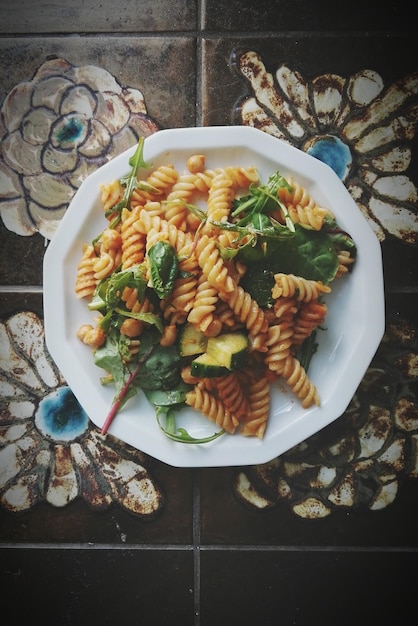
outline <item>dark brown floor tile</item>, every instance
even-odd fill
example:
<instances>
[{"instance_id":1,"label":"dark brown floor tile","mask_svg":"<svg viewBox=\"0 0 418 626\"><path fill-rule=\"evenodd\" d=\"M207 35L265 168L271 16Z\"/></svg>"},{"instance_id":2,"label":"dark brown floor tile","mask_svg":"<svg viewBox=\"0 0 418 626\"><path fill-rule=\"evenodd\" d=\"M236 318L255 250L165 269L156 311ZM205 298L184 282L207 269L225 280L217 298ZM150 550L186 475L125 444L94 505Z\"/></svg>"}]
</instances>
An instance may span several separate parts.
<instances>
[{"instance_id":1,"label":"dark brown floor tile","mask_svg":"<svg viewBox=\"0 0 418 626\"><path fill-rule=\"evenodd\" d=\"M3 550L1 556L1 584L6 602L2 609L2 624L10 626L21 621L22 602L29 611L33 621L38 621L46 626L60 625L91 624L128 626L133 623L157 624L164 626L179 624L190 626L194 625L193 568L193 553L175 550L155 551L141 551L110 549L73 549Z\"/></svg>"},{"instance_id":2,"label":"dark brown floor tile","mask_svg":"<svg viewBox=\"0 0 418 626\"><path fill-rule=\"evenodd\" d=\"M393 552L379 553L371 552L309 551L305 552L219 551L201 551L201 626L209 626L215 622L220 625L249 626L256 623L271 626L278 623L287 625L310 626L314 624L332 626L336 623L412 623L416 617L416 604L414 594L414 576L410 574L416 569L418 554Z\"/></svg>"},{"instance_id":3,"label":"dark brown floor tile","mask_svg":"<svg viewBox=\"0 0 418 626\"><path fill-rule=\"evenodd\" d=\"M40 544L51 543L55 544L68 543L115 544L126 548L138 544L149 544L160 545L172 544L184 545L192 543L192 509L190 472L186 470L179 470L156 468L152 461L146 466L150 477L157 482L163 496L163 502L158 514L140 517L115 504L102 511L93 510L85 500L79 499L65 506L59 508L43 501L32 510L18 514L9 512L0 507L0 543L35 543Z\"/></svg>"},{"instance_id":4,"label":"dark brown floor tile","mask_svg":"<svg viewBox=\"0 0 418 626\"><path fill-rule=\"evenodd\" d=\"M0 100L19 82L31 80L33 75L47 60L56 57L64 59L70 64L76 67L96 66L105 70L122 86L139 90L144 97L148 115L161 127L174 127L193 126L195 122L195 39L191 37L112 37L59 37L43 38L38 36L27 38L4 38L0 40Z\"/></svg>"},{"instance_id":5,"label":"dark brown floor tile","mask_svg":"<svg viewBox=\"0 0 418 626\"><path fill-rule=\"evenodd\" d=\"M1 478L0 501L0 538L1 542L78 543L108 543L126 545L142 543L191 544L193 531L193 474L191 470L173 468L138 452L109 436L98 447L99 453L89 456L97 436L96 430L88 421L82 432L64 444L59 438L46 437L38 427L37 414L44 397L68 389L64 381L58 379L43 342L42 293L2 293L0 299L1 353L0 381L5 395L0 400L0 472ZM67 495L57 500L48 495L53 482L59 489L56 472L66 474L74 472L74 485L66 492L67 481L63 479L63 488ZM55 406L56 419L63 423L80 413L69 412L61 414L58 402ZM85 467L77 454L70 457L70 450L82 452L90 459L89 468ZM16 360L14 368L8 369L6 356L9 350ZM8 334L11 342L7 346L4 332ZM20 413L19 405L28 407ZM14 391L8 391L10 385L15 385Z\"/></svg>"},{"instance_id":6,"label":"dark brown floor tile","mask_svg":"<svg viewBox=\"0 0 418 626\"><path fill-rule=\"evenodd\" d=\"M43 258L45 250L45 241L43 237L37 233L29 237L23 237L11 232L5 228L4 224L0 220L0 235L2 243L0 250L0 283L4 286L9 286L13 285L22 286L40 286L42 283L42 270Z\"/></svg>"},{"instance_id":7,"label":"dark brown floor tile","mask_svg":"<svg viewBox=\"0 0 418 626\"><path fill-rule=\"evenodd\" d=\"M251 32L268 31L334 31L345 32L350 31L411 30L412 26L408 17L408 11L406 7L396 3L388 6L383 11L375 2L358 0L347 5L337 5L330 0L321 0L321 2L309 3L298 0L289 3L284 0L260 0L256 3L252 0L232 0L227 3L220 4L215 0L206 0L203 27L208 31Z\"/></svg>"},{"instance_id":8,"label":"dark brown floor tile","mask_svg":"<svg viewBox=\"0 0 418 626\"><path fill-rule=\"evenodd\" d=\"M375 511L344 509L335 512L323 519L302 519L293 513L290 506L285 503L276 503L271 508L260 510L238 500L234 487L234 481L238 468L202 470L200 503L201 509L201 545L219 545L306 546L318 545L349 546L418 546L415 528L418 521L418 505L411 506L411 502L417 502L418 492L417 480L410 480L400 488L395 502L383 510Z\"/></svg>"},{"instance_id":9,"label":"dark brown floor tile","mask_svg":"<svg viewBox=\"0 0 418 626\"><path fill-rule=\"evenodd\" d=\"M349 172L342 180L363 212L382 244L387 289L418 285L417 172L418 139L416 135L418 93L416 39L411 37L357 36L344 35L340 37L278 37L239 39L206 38L203 48L203 99L202 112L204 125L254 125L287 141L298 148L309 150L310 145L328 135L344 143L350 154L351 163ZM315 116L302 119L304 107L297 99L309 88L312 97L320 84L328 93L327 107L344 108L338 97L334 102L331 94L337 83L346 87L342 99L347 109L343 116L325 118L314 96L308 106ZM379 101L384 102L374 120L373 131L369 137L369 130L361 135L347 133L347 122L355 116L364 122ZM354 84L358 89L372 75L379 85L377 93L368 100L359 91L355 97L344 100ZM409 155L403 162L389 163L386 157L394 148ZM384 166L376 164L385 158ZM281 77L279 85L277 71Z\"/></svg>"},{"instance_id":10,"label":"dark brown floor tile","mask_svg":"<svg viewBox=\"0 0 418 626\"><path fill-rule=\"evenodd\" d=\"M3 102L0 119L2 190L0 196L2 246L0 254L0 279L3 285L40 285L42 281L42 265L45 239L51 239L56 228L75 192L87 175L135 143L140 136L147 136L160 128L194 126L196 93L195 39L186 37L42 38L6 38L0 39L0 98Z\"/></svg>"},{"instance_id":11,"label":"dark brown floor tile","mask_svg":"<svg viewBox=\"0 0 418 626\"><path fill-rule=\"evenodd\" d=\"M186 0L173 0L168 3L151 0L143 0L139 3L134 0L119 0L116 4L110 0L105 0L99 3L87 3L82 0L76 0L69 4L60 0L53 4L46 2L40 2L34 3L29 0L18 0L17 2L3 1L0 7L0 33L49 33L53 32L64 33L84 33L99 32L104 33L180 31L194 30L196 26L197 14L197 3Z\"/></svg>"},{"instance_id":12,"label":"dark brown floor tile","mask_svg":"<svg viewBox=\"0 0 418 626\"><path fill-rule=\"evenodd\" d=\"M200 470L201 543L205 545L289 545L418 547L415 527L418 522L418 472L416 440L417 424L416 400L418 393L415 364L418 347L418 293L390 293L386 299L386 329L384 338L356 394L353 406L362 407L353 422L350 418L349 412L296 448L275 459L276 463L250 467L207 469ZM385 429L378 433L372 425L384 424L383 415L389 420L385 436L378 442ZM318 480L323 471L334 477L328 486ZM341 477L351 477L353 482L342 480L343 490L335 489ZM376 445L375 453L366 450L368 437L372 446ZM302 503L311 502L312 509L301 507ZM336 499L335 495L343 496L346 488L347 499ZM340 451L337 455L329 454L332 449ZM399 443L399 454L394 453Z\"/></svg>"}]
</instances>

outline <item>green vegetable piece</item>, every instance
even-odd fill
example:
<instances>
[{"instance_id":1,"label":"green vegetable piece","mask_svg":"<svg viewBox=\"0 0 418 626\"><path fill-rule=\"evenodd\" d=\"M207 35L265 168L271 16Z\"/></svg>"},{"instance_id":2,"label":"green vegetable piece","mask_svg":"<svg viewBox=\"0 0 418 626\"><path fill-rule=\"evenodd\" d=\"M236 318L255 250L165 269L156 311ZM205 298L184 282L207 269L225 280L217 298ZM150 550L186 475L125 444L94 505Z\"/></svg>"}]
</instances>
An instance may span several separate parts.
<instances>
[{"instance_id":1,"label":"green vegetable piece","mask_svg":"<svg viewBox=\"0 0 418 626\"><path fill-rule=\"evenodd\" d=\"M157 406L156 409L156 416L158 425L164 434L170 439L179 443L190 444L202 444L209 443L225 433L223 429L210 436L202 438L194 438L183 428L177 428L174 413L175 412L167 407ZM162 423L162 418L165 418L165 427Z\"/></svg>"},{"instance_id":2,"label":"green vegetable piece","mask_svg":"<svg viewBox=\"0 0 418 626\"><path fill-rule=\"evenodd\" d=\"M192 361L191 366L191 375L200 378L213 378L227 375L229 372L228 368L223 365L212 355L207 353L203 353Z\"/></svg>"},{"instance_id":3,"label":"green vegetable piece","mask_svg":"<svg viewBox=\"0 0 418 626\"><path fill-rule=\"evenodd\" d=\"M222 334L208 339L207 348L206 352L208 356L212 356L220 365L225 367L230 371L234 371L245 366L248 355L248 339L247 335L239 332L231 332Z\"/></svg>"},{"instance_id":4,"label":"green vegetable piece","mask_svg":"<svg viewBox=\"0 0 418 626\"><path fill-rule=\"evenodd\" d=\"M183 357L193 356L205 352L208 338L198 329L191 324L186 323L180 334L179 345L180 355Z\"/></svg>"},{"instance_id":5,"label":"green vegetable piece","mask_svg":"<svg viewBox=\"0 0 418 626\"><path fill-rule=\"evenodd\" d=\"M164 299L172 292L178 272L179 264L175 249L168 241L158 241L152 245L148 253L152 287L155 291L160 299Z\"/></svg>"},{"instance_id":6,"label":"green vegetable piece","mask_svg":"<svg viewBox=\"0 0 418 626\"><path fill-rule=\"evenodd\" d=\"M133 191L141 185L138 180L138 173L140 169L148 169L152 167L152 164L145 162L143 157L144 139L142 136L138 141L138 145L134 153L129 160L129 164L131 167L131 171L120 179L120 183L124 188L124 192L121 200L116 205L112 207L106 212L106 217L115 213L118 215L111 225L112 228L118 223L123 208L129 208L130 201Z\"/></svg>"},{"instance_id":7,"label":"green vegetable piece","mask_svg":"<svg viewBox=\"0 0 418 626\"><path fill-rule=\"evenodd\" d=\"M180 356L176 346L169 346L165 347L158 345L154 347L152 354L146 360L137 377L138 385L144 390L173 390L179 385L181 380L180 373Z\"/></svg>"}]
</instances>

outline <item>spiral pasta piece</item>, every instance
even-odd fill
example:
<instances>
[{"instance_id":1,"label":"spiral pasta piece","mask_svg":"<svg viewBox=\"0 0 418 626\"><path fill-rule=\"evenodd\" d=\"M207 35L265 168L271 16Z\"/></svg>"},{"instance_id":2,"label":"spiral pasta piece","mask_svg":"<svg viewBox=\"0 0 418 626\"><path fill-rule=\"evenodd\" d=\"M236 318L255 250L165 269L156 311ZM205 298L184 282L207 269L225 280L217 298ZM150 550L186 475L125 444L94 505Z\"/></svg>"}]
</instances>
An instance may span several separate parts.
<instances>
[{"instance_id":1,"label":"spiral pasta piece","mask_svg":"<svg viewBox=\"0 0 418 626\"><path fill-rule=\"evenodd\" d=\"M267 351L264 357L264 362L271 371L280 373L284 366L284 364L290 353L293 340L293 321L283 321L285 322L275 324L268 327L267 334L267 338L265 344Z\"/></svg>"},{"instance_id":2,"label":"spiral pasta piece","mask_svg":"<svg viewBox=\"0 0 418 626\"><path fill-rule=\"evenodd\" d=\"M275 301L273 307L275 318L280 321L287 320L291 319L297 314L298 310L297 302L295 297L289 297L279 296Z\"/></svg>"},{"instance_id":3,"label":"spiral pasta piece","mask_svg":"<svg viewBox=\"0 0 418 626\"><path fill-rule=\"evenodd\" d=\"M203 273L207 279L210 285L220 291L228 293L234 290L234 282L229 274L227 266L221 257L215 240L211 238L207 235L203 235L198 241L195 250L199 265Z\"/></svg>"},{"instance_id":4,"label":"spiral pasta piece","mask_svg":"<svg viewBox=\"0 0 418 626\"><path fill-rule=\"evenodd\" d=\"M233 372L225 376L217 378L215 382L217 395L221 400L225 408L240 422L247 416L250 408L249 402L244 392L239 379L236 373Z\"/></svg>"},{"instance_id":5,"label":"spiral pasta piece","mask_svg":"<svg viewBox=\"0 0 418 626\"><path fill-rule=\"evenodd\" d=\"M178 229L185 230L187 229L187 216L189 211L187 206L191 201L192 197L196 190L196 176L190 173L180 175L178 180L169 193L166 200L165 219L170 223L175 225Z\"/></svg>"},{"instance_id":6,"label":"spiral pasta piece","mask_svg":"<svg viewBox=\"0 0 418 626\"><path fill-rule=\"evenodd\" d=\"M354 264L355 260L351 255L349 251L345 250L341 250L337 252L338 260L338 266L335 278L339 278L345 274L350 271L352 265Z\"/></svg>"},{"instance_id":7,"label":"spiral pasta piece","mask_svg":"<svg viewBox=\"0 0 418 626\"><path fill-rule=\"evenodd\" d=\"M133 191L131 199L131 206L143 205L148 201L158 201L175 183L178 178L178 173L172 164L167 165L161 165L146 178L145 183L150 189L142 189L138 187Z\"/></svg>"},{"instance_id":8,"label":"spiral pasta piece","mask_svg":"<svg viewBox=\"0 0 418 626\"><path fill-rule=\"evenodd\" d=\"M306 302L313 299L317 299L321 293L329 293L332 289L320 281L309 280L302 277L291 274L278 273L274 275L275 284L272 290L272 294L273 298L286 297L295 297L296 300Z\"/></svg>"},{"instance_id":9,"label":"spiral pasta piece","mask_svg":"<svg viewBox=\"0 0 418 626\"><path fill-rule=\"evenodd\" d=\"M77 270L75 286L75 293L78 299L92 297L95 290L97 283L95 276L94 265L97 259L97 256L93 245L89 245L85 244L83 248L83 252L82 257L77 267Z\"/></svg>"},{"instance_id":10,"label":"spiral pasta piece","mask_svg":"<svg viewBox=\"0 0 418 626\"><path fill-rule=\"evenodd\" d=\"M212 234L218 231L217 227L211 222L220 222L225 220L228 216L230 212L234 196L233 183L231 179L226 175L224 170L220 170L213 178L209 189L207 203L207 221L202 230L205 233Z\"/></svg>"},{"instance_id":11,"label":"spiral pasta piece","mask_svg":"<svg viewBox=\"0 0 418 626\"><path fill-rule=\"evenodd\" d=\"M135 224L139 220L141 208L140 206L134 208L130 211L125 208L122 210L121 217L122 266L123 270L124 269L140 263L143 261L145 253L145 236L135 228Z\"/></svg>"},{"instance_id":12,"label":"spiral pasta piece","mask_svg":"<svg viewBox=\"0 0 418 626\"><path fill-rule=\"evenodd\" d=\"M239 320L239 321L243 323L251 335L255 336L260 333L265 331L267 327L267 322L263 310L253 298L239 285L235 285L232 292L220 291L220 298L227 302Z\"/></svg>"},{"instance_id":13,"label":"spiral pasta piece","mask_svg":"<svg viewBox=\"0 0 418 626\"><path fill-rule=\"evenodd\" d=\"M120 184L118 180L114 180L109 183L104 183L100 185L101 193L101 201L104 212L106 213L119 202L122 197L122 192ZM111 216L108 218L111 219Z\"/></svg>"},{"instance_id":14,"label":"spiral pasta piece","mask_svg":"<svg viewBox=\"0 0 418 626\"><path fill-rule=\"evenodd\" d=\"M202 412L207 417L228 433L232 434L238 425L238 420L226 409L221 401L209 392L196 385L193 390L186 394L186 404Z\"/></svg>"},{"instance_id":15,"label":"spiral pasta piece","mask_svg":"<svg viewBox=\"0 0 418 626\"><path fill-rule=\"evenodd\" d=\"M219 298L217 289L213 287L204 274L202 274L198 280L197 287L191 309L188 315L187 320L198 328L204 333L208 330L214 319L214 313L218 299Z\"/></svg>"},{"instance_id":16,"label":"spiral pasta piece","mask_svg":"<svg viewBox=\"0 0 418 626\"><path fill-rule=\"evenodd\" d=\"M293 334L293 345L298 346L302 344L304 340L310 336L314 330L324 322L327 312L327 308L326 304L313 300L307 303L303 303L294 319Z\"/></svg>"},{"instance_id":17,"label":"spiral pasta piece","mask_svg":"<svg viewBox=\"0 0 418 626\"><path fill-rule=\"evenodd\" d=\"M315 206L315 203L311 196L304 186L303 186L292 177L286 177L285 179L290 187L290 189L286 187L280 187L278 191L278 198L287 205L297 206L298 205L303 208Z\"/></svg>"},{"instance_id":18,"label":"spiral pasta piece","mask_svg":"<svg viewBox=\"0 0 418 626\"><path fill-rule=\"evenodd\" d=\"M231 180L233 188L238 188L247 189L251 184L259 183L259 175L257 170L254 166L246 167L238 166L234 167L228 166L224 170L226 176Z\"/></svg>"},{"instance_id":19,"label":"spiral pasta piece","mask_svg":"<svg viewBox=\"0 0 418 626\"><path fill-rule=\"evenodd\" d=\"M328 212L327 210L317 205L311 206L304 206L298 204L294 205L288 205L287 209L290 218L294 223L298 223L312 228L317 231L321 230Z\"/></svg>"},{"instance_id":20,"label":"spiral pasta piece","mask_svg":"<svg viewBox=\"0 0 418 626\"><path fill-rule=\"evenodd\" d=\"M246 436L255 436L261 439L264 437L270 408L270 384L266 377L252 378L249 384L249 412L240 432Z\"/></svg>"},{"instance_id":21,"label":"spiral pasta piece","mask_svg":"<svg viewBox=\"0 0 418 626\"><path fill-rule=\"evenodd\" d=\"M293 355L289 354L286 358L283 364L283 368L280 373L293 393L301 400L303 408L308 408L313 405L320 405L320 400L316 387L310 379L302 365Z\"/></svg>"}]
</instances>

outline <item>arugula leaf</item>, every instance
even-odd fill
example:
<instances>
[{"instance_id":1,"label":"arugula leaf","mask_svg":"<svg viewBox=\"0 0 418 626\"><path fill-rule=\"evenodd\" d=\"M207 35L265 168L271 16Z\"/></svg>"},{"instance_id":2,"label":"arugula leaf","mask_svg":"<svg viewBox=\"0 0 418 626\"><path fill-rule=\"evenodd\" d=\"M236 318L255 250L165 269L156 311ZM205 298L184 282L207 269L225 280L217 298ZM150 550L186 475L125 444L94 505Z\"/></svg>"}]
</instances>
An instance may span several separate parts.
<instances>
[{"instance_id":1,"label":"arugula leaf","mask_svg":"<svg viewBox=\"0 0 418 626\"><path fill-rule=\"evenodd\" d=\"M113 309L121 305L121 297L124 289L128 287L136 289L138 293L138 299L142 300L144 296L147 285L146 268L145 264L139 264L130 267L124 270L116 270L109 276L101 280L98 284L96 288L91 301L88 305L89 310L99 310L103 312L103 310Z\"/></svg>"},{"instance_id":2,"label":"arugula leaf","mask_svg":"<svg viewBox=\"0 0 418 626\"><path fill-rule=\"evenodd\" d=\"M160 428L165 435L172 440L180 443L191 444L201 444L208 443L216 439L221 435L226 434L224 430L219 431L211 436L203 438L194 438L183 428L177 428L173 410L167 407L157 406L156 409L156 414L157 422ZM165 419L165 427L162 423L162 419Z\"/></svg>"},{"instance_id":3,"label":"arugula leaf","mask_svg":"<svg viewBox=\"0 0 418 626\"><path fill-rule=\"evenodd\" d=\"M268 183L264 185L258 183L250 185L249 190L249 194L234 201L232 213L233 219L244 213L246 215L265 212L264 213L273 211L282 205L278 197L278 189L283 188L291 190L291 186L287 182L285 178L277 171L269 177Z\"/></svg>"},{"instance_id":4,"label":"arugula leaf","mask_svg":"<svg viewBox=\"0 0 418 626\"><path fill-rule=\"evenodd\" d=\"M129 208L131 197L134 190L140 187L144 188L144 183L140 182L137 177L140 169L148 169L152 167L152 164L145 162L143 157L144 139L142 136L138 141L138 145L134 153L129 160L129 164L131 167L131 171L126 175L120 178L119 182L124 188L124 192L121 200L115 205L110 208L105 214L107 217L116 213L116 216L112 222L111 226L113 229L119 221L123 208ZM148 190L150 186L145 184L146 189Z\"/></svg>"}]
</instances>

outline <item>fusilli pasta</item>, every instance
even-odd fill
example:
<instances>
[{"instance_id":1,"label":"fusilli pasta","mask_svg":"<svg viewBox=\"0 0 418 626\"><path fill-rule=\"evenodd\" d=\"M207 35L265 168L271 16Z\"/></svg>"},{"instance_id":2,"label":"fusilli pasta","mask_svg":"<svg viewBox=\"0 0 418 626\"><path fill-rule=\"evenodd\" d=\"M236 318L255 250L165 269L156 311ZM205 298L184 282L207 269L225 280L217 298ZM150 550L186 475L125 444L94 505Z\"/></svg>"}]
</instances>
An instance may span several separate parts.
<instances>
[{"instance_id":1,"label":"fusilli pasta","mask_svg":"<svg viewBox=\"0 0 418 626\"><path fill-rule=\"evenodd\" d=\"M183 403L197 410L229 434L238 432L245 436L264 437L269 417L272 385L283 380L304 408L320 404L318 391L298 357L300 347L323 326L328 308L322 297L331 292L330 281L350 273L356 257L348 250L336 249L337 269L334 276L326 281L312 279L296 274L272 270L268 299L259 301L244 282L250 266L241 250L255 246L254 233L262 222L256 222L247 230L236 225L234 203L262 184L256 167L233 166L207 168L205 154L194 153L187 159L184 171L177 170L172 164L163 164L149 172L134 187L128 203L121 208L123 193L123 179L101 185L101 200L107 224L93 243L84 245L76 273L75 296L91 302L99 286L110 277L141 270L146 286L143 290L128 280L116 295L119 299L118 308L123 314L118 323L118 330L126 348L123 358L134 361L141 349L141 342L149 326L147 315L154 314L161 325L160 347L177 347L181 332L188 325L203 335L206 341L223 333L244 333L248 341L247 362L235 370L227 368L225 375L192 375L191 358L181 367L181 379L188 388ZM305 230L321 230L326 219L334 217L329 210L318 205L303 186L288 176L277 192L277 204L266 214L284 226L287 218ZM150 254L156 244L167 244L173 250L178 266L170 291L156 298L153 288ZM95 351L107 340L99 319L96 326L84 323L77 331L78 338Z\"/></svg>"}]
</instances>

